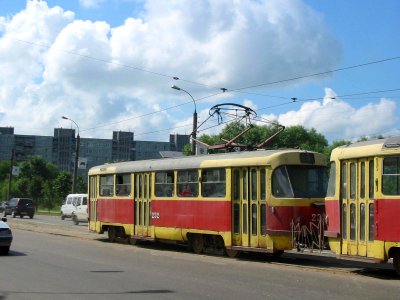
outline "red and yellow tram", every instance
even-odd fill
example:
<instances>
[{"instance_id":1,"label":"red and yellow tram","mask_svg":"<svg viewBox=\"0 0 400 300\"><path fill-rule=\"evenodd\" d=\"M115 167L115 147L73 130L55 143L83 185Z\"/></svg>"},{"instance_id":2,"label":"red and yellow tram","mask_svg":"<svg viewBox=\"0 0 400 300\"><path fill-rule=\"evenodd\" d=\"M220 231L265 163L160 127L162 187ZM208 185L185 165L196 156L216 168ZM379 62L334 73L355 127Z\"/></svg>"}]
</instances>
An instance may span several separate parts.
<instances>
[{"instance_id":1,"label":"red and yellow tram","mask_svg":"<svg viewBox=\"0 0 400 300\"><path fill-rule=\"evenodd\" d=\"M108 237L112 241L119 237L128 238L134 243L139 240L165 240L188 243L197 254L208 248L224 249L228 255L234 256L241 251L253 251L279 253L292 248L292 224L308 224L315 215L322 213L316 203L323 203L326 191L327 178L325 157L321 154L299 150L259 150L251 152L238 152L199 156L113 163L91 168L89 172L89 230L99 233L108 232Z\"/></svg>"},{"instance_id":2,"label":"red and yellow tram","mask_svg":"<svg viewBox=\"0 0 400 300\"><path fill-rule=\"evenodd\" d=\"M324 234L329 238L330 247L338 256L350 258L361 258L378 262L384 262L393 257L394 269L400 274L400 209L400 136L356 143L348 146L342 146L332 150L331 159L330 177L325 205L327 220L327 229Z\"/></svg>"}]
</instances>

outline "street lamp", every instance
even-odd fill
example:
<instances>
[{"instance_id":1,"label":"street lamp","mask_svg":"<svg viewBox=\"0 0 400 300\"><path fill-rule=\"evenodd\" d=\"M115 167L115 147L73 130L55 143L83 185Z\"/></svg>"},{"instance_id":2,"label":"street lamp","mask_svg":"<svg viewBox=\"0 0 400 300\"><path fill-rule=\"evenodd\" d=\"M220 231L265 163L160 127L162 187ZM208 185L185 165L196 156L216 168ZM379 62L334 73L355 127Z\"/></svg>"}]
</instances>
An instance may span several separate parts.
<instances>
[{"instance_id":1,"label":"street lamp","mask_svg":"<svg viewBox=\"0 0 400 300\"><path fill-rule=\"evenodd\" d=\"M197 135L197 111L196 104L195 100L189 92L175 85L172 85L171 88L174 89L185 92L186 93L190 96L193 101L194 105L193 122L192 142L192 147L191 151L193 155L195 155L196 149L196 144L195 140Z\"/></svg>"},{"instance_id":2,"label":"street lamp","mask_svg":"<svg viewBox=\"0 0 400 300\"><path fill-rule=\"evenodd\" d=\"M74 194L76 190L77 172L78 163L79 157L80 139L79 131L79 127L77 123L73 120L67 117L63 116L62 115L62 119L69 120L75 124L77 128L77 133L75 154L75 158L73 174L72 193L73 194Z\"/></svg>"}]
</instances>

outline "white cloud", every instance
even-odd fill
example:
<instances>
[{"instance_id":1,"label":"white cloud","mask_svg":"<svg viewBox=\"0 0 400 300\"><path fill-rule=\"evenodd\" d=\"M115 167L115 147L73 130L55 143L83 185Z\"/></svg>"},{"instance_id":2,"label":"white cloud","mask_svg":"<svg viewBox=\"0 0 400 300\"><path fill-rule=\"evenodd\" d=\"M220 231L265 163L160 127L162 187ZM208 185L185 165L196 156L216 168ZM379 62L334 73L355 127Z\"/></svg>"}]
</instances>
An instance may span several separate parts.
<instances>
[{"instance_id":1,"label":"white cloud","mask_svg":"<svg viewBox=\"0 0 400 300\"><path fill-rule=\"evenodd\" d=\"M49 7L44 1L30 0L24 10L10 18L0 18L0 69L0 126L14 126L18 134L40 134L31 128L41 128L41 134L51 134L55 126L70 127L59 116L67 114L79 123L81 128L97 128L86 132L84 136L111 137L111 130L128 130L142 132L171 128L185 118L191 118L192 110L191 103L179 118L173 110L149 117L133 118L154 111L154 107L166 108L177 103L190 102L187 95L170 90L173 76L214 87L237 88L243 86L274 81L330 69L340 61L340 49L338 43L326 28L321 16L300 1L279 0L259 1L234 1L228 0L195 2L180 0L170 1L148 0L140 14L141 18L129 18L113 29L108 23L77 20L74 13L58 7ZM179 85L189 86L191 93L197 99L216 92L214 88L195 85L180 80ZM101 7L101 1L82 1L81 5L87 7ZM310 122L305 111L296 113L297 118L305 123ZM315 104L307 104L308 109L315 109ZM214 97L206 101L216 101L221 98ZM258 107L252 99L251 106Z\"/></svg>"},{"instance_id":2,"label":"white cloud","mask_svg":"<svg viewBox=\"0 0 400 300\"><path fill-rule=\"evenodd\" d=\"M314 128L319 132L325 135L329 140L346 139L352 139L364 136L374 136L388 131L399 122L398 112L398 108L395 101L389 99L383 98L377 103L367 103L363 106L357 108L337 97L336 93L332 89L326 88L323 102L317 101L312 101L304 103L298 111L291 111L278 115L263 116L270 120L276 119L281 124L285 126L301 125L307 128Z\"/></svg>"}]
</instances>

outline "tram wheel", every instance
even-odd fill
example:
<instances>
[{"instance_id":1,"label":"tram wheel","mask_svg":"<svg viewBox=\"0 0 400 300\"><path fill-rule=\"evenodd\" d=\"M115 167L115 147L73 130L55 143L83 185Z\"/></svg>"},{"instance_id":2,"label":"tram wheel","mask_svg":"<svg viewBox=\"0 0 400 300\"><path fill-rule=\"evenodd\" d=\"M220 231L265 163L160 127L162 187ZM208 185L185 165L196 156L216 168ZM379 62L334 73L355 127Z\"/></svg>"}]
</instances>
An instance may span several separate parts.
<instances>
[{"instance_id":1,"label":"tram wheel","mask_svg":"<svg viewBox=\"0 0 400 300\"><path fill-rule=\"evenodd\" d=\"M108 236L109 242L115 242L116 240L116 232L115 227L112 226L108 228Z\"/></svg>"},{"instance_id":2,"label":"tram wheel","mask_svg":"<svg viewBox=\"0 0 400 300\"><path fill-rule=\"evenodd\" d=\"M396 251L393 258L393 265L395 270L398 275L400 275L400 250L398 251Z\"/></svg>"},{"instance_id":3,"label":"tram wheel","mask_svg":"<svg viewBox=\"0 0 400 300\"><path fill-rule=\"evenodd\" d=\"M229 249L225 248L225 253L228 257L233 258L239 257L241 253L241 251Z\"/></svg>"},{"instance_id":4,"label":"tram wheel","mask_svg":"<svg viewBox=\"0 0 400 300\"><path fill-rule=\"evenodd\" d=\"M128 239L129 244L133 245L137 245L138 244L138 240L131 237L129 238Z\"/></svg>"},{"instance_id":5,"label":"tram wheel","mask_svg":"<svg viewBox=\"0 0 400 300\"><path fill-rule=\"evenodd\" d=\"M204 240L202 235L196 235L198 234L194 235L190 238L190 244L192 249L194 253L199 254L200 254L203 252L204 246Z\"/></svg>"},{"instance_id":6,"label":"tram wheel","mask_svg":"<svg viewBox=\"0 0 400 300\"><path fill-rule=\"evenodd\" d=\"M284 252L283 250L276 250L276 251L272 253L272 256L276 258L277 258L281 257Z\"/></svg>"}]
</instances>

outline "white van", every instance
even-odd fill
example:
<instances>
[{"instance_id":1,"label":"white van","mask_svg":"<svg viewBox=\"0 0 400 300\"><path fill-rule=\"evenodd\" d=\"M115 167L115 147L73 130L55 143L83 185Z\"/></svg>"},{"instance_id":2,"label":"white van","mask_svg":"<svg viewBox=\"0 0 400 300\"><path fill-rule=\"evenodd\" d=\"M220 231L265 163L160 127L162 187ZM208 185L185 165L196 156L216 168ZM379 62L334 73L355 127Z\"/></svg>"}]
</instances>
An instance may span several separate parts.
<instances>
[{"instance_id":1,"label":"white van","mask_svg":"<svg viewBox=\"0 0 400 300\"><path fill-rule=\"evenodd\" d=\"M75 224L79 224L79 221L86 221L86 223L88 219L87 206L87 194L69 194L65 199L61 207L60 214L62 221L66 218L72 218Z\"/></svg>"}]
</instances>

